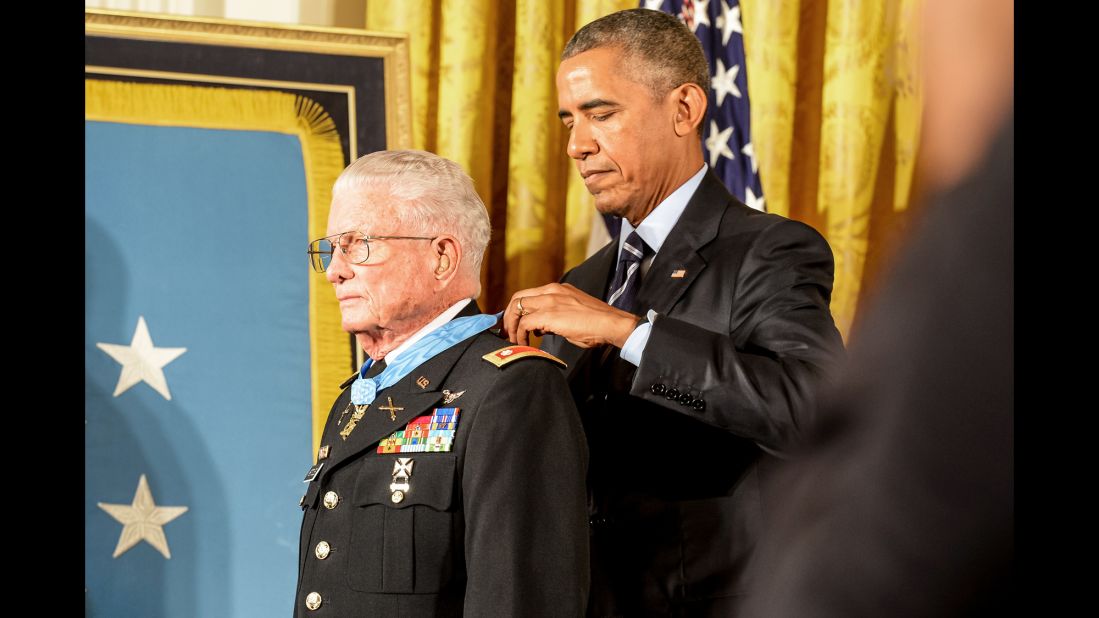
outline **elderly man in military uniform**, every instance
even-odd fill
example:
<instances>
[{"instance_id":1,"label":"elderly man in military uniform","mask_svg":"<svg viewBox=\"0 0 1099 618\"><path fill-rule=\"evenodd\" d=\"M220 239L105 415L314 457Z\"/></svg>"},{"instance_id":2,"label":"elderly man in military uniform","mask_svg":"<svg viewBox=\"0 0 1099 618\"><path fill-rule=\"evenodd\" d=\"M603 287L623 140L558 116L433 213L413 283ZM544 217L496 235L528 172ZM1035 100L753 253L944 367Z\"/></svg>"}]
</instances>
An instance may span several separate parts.
<instances>
[{"instance_id":1,"label":"elderly man in military uniform","mask_svg":"<svg viewBox=\"0 0 1099 618\"><path fill-rule=\"evenodd\" d=\"M489 331L498 320L477 310L480 265L490 234L488 215L468 176L455 163L422 151L386 151L369 154L352 163L336 181L326 237L309 244L311 265L331 282L341 310L342 323L370 358L348 381L329 413L315 465L306 474L295 616L575 616L583 613L588 594L588 538L585 487L587 448L579 418L556 358L531 347L509 345Z\"/></svg>"}]
</instances>

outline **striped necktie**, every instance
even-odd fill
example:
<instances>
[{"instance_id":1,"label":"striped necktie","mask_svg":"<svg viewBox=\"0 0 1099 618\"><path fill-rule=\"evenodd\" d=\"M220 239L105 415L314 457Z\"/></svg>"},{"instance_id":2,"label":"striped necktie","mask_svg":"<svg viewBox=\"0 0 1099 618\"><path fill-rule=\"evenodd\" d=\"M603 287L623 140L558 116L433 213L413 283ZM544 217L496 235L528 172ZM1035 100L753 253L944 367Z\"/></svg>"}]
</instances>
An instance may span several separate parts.
<instances>
[{"instance_id":1,"label":"striped necktie","mask_svg":"<svg viewBox=\"0 0 1099 618\"><path fill-rule=\"evenodd\" d=\"M607 301L610 305L629 312L634 312L641 275L639 271L643 259L651 250L634 230L629 235L623 245L620 254L616 273L610 287Z\"/></svg>"}]
</instances>

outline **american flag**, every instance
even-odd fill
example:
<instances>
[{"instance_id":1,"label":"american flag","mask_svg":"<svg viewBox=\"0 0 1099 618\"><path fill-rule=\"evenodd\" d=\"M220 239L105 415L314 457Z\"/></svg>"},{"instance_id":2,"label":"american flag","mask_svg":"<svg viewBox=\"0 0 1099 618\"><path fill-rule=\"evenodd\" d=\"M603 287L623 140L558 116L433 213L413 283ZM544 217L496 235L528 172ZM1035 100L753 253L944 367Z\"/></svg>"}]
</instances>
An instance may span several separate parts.
<instances>
[{"instance_id":1,"label":"american flag","mask_svg":"<svg viewBox=\"0 0 1099 618\"><path fill-rule=\"evenodd\" d=\"M739 0L644 0L641 5L645 8L663 11L677 17L689 27L700 41L709 64L711 77L709 105L704 127L704 148L706 161L734 196L757 210L765 210L762 187L758 171L758 164L752 145L744 43Z\"/></svg>"}]
</instances>

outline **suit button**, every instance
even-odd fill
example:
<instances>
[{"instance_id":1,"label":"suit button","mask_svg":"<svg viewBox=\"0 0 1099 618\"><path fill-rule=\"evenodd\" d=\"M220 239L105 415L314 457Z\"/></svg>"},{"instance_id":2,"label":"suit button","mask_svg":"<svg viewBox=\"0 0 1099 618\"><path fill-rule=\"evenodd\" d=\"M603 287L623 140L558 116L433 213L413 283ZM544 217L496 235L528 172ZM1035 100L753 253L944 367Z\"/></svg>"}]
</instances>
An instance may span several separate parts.
<instances>
[{"instance_id":1,"label":"suit button","mask_svg":"<svg viewBox=\"0 0 1099 618\"><path fill-rule=\"evenodd\" d=\"M316 592L311 592L306 596L305 604L308 609L312 611L317 609L321 606L323 601L321 595Z\"/></svg>"},{"instance_id":2,"label":"suit button","mask_svg":"<svg viewBox=\"0 0 1099 618\"><path fill-rule=\"evenodd\" d=\"M666 398L673 401L676 401L680 395L680 392L675 387L668 389L665 395Z\"/></svg>"},{"instance_id":3,"label":"suit button","mask_svg":"<svg viewBox=\"0 0 1099 618\"><path fill-rule=\"evenodd\" d=\"M705 401L700 398L693 401L692 408L697 411L703 411L706 406Z\"/></svg>"},{"instance_id":4,"label":"suit button","mask_svg":"<svg viewBox=\"0 0 1099 618\"><path fill-rule=\"evenodd\" d=\"M323 560L327 558L330 553L331 549L330 544L324 541L321 541L316 545L315 550L315 554L318 559Z\"/></svg>"},{"instance_id":5,"label":"suit button","mask_svg":"<svg viewBox=\"0 0 1099 618\"><path fill-rule=\"evenodd\" d=\"M335 509L341 499L335 491L329 491L325 493L323 499L323 503L326 508L330 510Z\"/></svg>"},{"instance_id":6,"label":"suit button","mask_svg":"<svg viewBox=\"0 0 1099 618\"><path fill-rule=\"evenodd\" d=\"M651 392L655 395L659 396L663 396L668 388L664 384L660 383L655 383L651 385Z\"/></svg>"}]
</instances>

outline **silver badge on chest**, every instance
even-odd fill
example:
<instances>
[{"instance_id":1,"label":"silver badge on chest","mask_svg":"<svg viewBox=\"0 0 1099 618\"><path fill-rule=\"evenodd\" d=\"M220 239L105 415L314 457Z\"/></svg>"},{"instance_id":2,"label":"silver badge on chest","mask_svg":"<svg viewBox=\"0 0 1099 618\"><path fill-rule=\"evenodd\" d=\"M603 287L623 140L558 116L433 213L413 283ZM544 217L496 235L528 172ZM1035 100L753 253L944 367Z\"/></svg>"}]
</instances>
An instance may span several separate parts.
<instances>
[{"instance_id":1,"label":"silver badge on chest","mask_svg":"<svg viewBox=\"0 0 1099 618\"><path fill-rule=\"evenodd\" d=\"M411 458L398 458L394 463L392 478L392 482L389 487L391 494L391 499L393 503L400 503L405 498L405 494L410 490L410 485L409 481L412 474L414 460Z\"/></svg>"}]
</instances>

